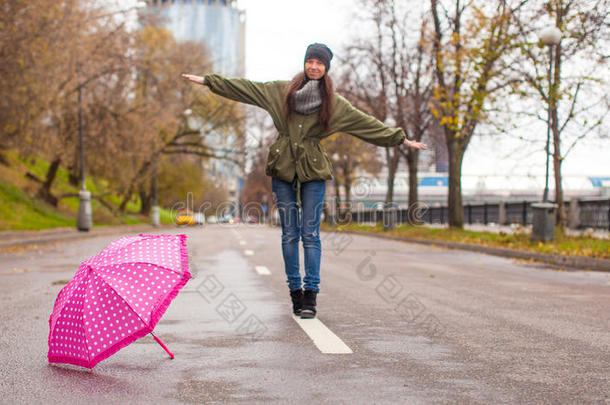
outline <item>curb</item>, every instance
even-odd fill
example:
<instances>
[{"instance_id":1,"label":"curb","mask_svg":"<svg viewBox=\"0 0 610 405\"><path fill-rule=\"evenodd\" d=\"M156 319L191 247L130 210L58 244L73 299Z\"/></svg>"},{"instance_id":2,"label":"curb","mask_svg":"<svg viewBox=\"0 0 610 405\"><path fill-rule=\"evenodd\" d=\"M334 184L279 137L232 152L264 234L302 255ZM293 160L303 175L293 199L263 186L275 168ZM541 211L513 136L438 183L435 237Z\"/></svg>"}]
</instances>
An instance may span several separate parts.
<instances>
[{"instance_id":1,"label":"curb","mask_svg":"<svg viewBox=\"0 0 610 405\"><path fill-rule=\"evenodd\" d=\"M16 237L12 240L5 242L0 242L0 250L8 248L29 246L81 239L92 238L124 233L140 232L174 227L171 225L162 225L158 227L154 227L148 224L140 225L128 225L93 228L93 231L82 232L72 228L67 228L37 231L32 231L31 235L24 231L15 231ZM22 239L18 236L22 234Z\"/></svg>"},{"instance_id":2,"label":"curb","mask_svg":"<svg viewBox=\"0 0 610 405\"><path fill-rule=\"evenodd\" d=\"M518 250L506 248L491 247L482 245L456 242L439 241L380 234L366 231L348 231L342 230L342 232L358 235L363 235L411 243L439 246L444 248L465 250L483 253L498 256L517 259L530 260L566 267L577 270L593 270L597 271L610 272L610 259L594 258L574 256L566 256Z\"/></svg>"}]
</instances>

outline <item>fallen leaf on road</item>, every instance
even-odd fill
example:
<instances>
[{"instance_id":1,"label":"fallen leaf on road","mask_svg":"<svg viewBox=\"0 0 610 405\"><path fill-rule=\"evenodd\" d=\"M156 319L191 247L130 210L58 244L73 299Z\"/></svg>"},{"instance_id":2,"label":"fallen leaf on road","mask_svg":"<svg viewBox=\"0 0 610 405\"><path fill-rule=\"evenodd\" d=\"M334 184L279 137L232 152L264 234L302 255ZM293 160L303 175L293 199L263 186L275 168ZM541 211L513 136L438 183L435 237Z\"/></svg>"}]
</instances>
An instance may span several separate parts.
<instances>
[{"instance_id":1,"label":"fallen leaf on road","mask_svg":"<svg viewBox=\"0 0 610 405\"><path fill-rule=\"evenodd\" d=\"M13 268L12 272L13 271L15 273L23 273L28 272L28 270L23 268Z\"/></svg>"}]
</instances>

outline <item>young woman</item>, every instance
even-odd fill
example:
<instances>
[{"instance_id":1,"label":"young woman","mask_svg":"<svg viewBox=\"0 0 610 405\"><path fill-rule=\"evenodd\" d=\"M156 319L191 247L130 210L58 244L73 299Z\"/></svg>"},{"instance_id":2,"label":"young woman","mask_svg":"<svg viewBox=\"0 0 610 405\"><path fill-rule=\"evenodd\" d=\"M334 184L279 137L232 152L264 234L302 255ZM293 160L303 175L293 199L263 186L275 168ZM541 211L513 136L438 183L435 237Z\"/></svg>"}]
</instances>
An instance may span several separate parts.
<instances>
[{"instance_id":1,"label":"young woman","mask_svg":"<svg viewBox=\"0 0 610 405\"><path fill-rule=\"evenodd\" d=\"M408 141L402 129L392 128L353 107L346 99L334 92L333 83L328 73L333 54L325 44L315 43L308 46L304 60L304 71L296 75L292 81L253 82L245 79L230 79L213 74L203 77L184 73L182 77L199 84L204 84L213 92L229 99L254 105L265 109L271 116L279 134L269 149L266 165L266 174L272 178L272 189L279 213L282 230L282 251L294 314L304 318L314 318L316 314L316 296L319 291L321 248L319 228L325 190L325 181L333 178L331 163L320 141L336 132L348 133L370 143L380 146L391 146L403 144L416 149L427 149L423 143ZM302 284L299 268L299 239L303 240L305 272Z\"/></svg>"}]
</instances>

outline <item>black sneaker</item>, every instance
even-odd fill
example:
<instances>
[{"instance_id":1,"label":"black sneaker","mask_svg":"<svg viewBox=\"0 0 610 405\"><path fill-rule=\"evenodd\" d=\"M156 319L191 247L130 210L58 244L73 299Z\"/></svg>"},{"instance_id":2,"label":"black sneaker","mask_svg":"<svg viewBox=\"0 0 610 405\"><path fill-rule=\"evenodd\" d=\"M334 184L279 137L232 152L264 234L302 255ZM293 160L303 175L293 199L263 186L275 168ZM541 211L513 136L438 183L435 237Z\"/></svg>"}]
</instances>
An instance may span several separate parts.
<instances>
[{"instance_id":1,"label":"black sneaker","mask_svg":"<svg viewBox=\"0 0 610 405\"><path fill-rule=\"evenodd\" d=\"M317 291L309 290L305 289L303 295L303 304L301 312L301 318L315 318L316 314L316 301Z\"/></svg>"},{"instance_id":2,"label":"black sneaker","mask_svg":"<svg viewBox=\"0 0 610 405\"><path fill-rule=\"evenodd\" d=\"M302 308L303 304L303 291L300 289L296 290L292 290L290 291L290 295L292 300L293 308L293 313L296 315L301 315Z\"/></svg>"}]
</instances>

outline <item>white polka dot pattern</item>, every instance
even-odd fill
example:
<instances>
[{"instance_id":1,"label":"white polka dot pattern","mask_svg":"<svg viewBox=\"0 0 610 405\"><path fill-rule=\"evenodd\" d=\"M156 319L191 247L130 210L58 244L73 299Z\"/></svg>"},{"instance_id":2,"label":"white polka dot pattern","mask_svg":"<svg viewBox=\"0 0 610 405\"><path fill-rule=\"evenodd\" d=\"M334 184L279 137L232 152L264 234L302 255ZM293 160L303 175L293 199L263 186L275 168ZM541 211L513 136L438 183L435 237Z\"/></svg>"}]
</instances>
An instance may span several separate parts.
<instances>
[{"instance_id":1,"label":"white polka dot pattern","mask_svg":"<svg viewBox=\"0 0 610 405\"><path fill-rule=\"evenodd\" d=\"M188 267L188 258L186 244L186 235L141 235L116 239L97 255L83 262L73 278L59 293L49 320L50 329L48 358L51 363L67 363L92 368L99 362L135 340L151 332L173 298L191 277Z\"/></svg>"}]
</instances>

